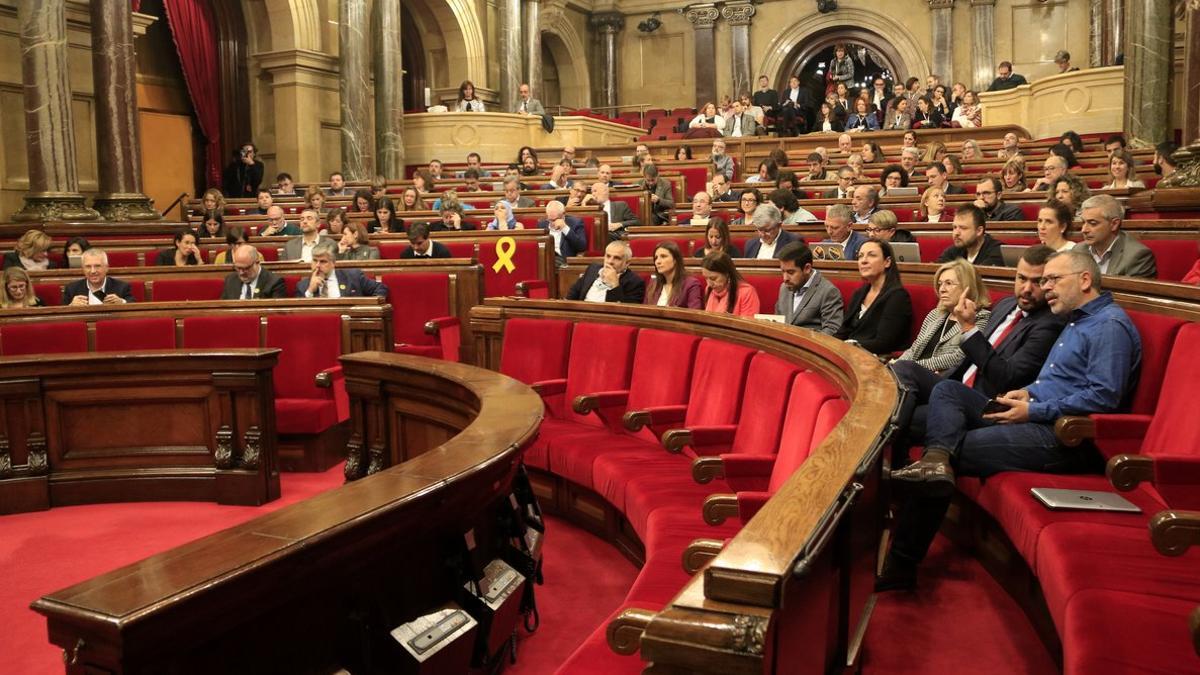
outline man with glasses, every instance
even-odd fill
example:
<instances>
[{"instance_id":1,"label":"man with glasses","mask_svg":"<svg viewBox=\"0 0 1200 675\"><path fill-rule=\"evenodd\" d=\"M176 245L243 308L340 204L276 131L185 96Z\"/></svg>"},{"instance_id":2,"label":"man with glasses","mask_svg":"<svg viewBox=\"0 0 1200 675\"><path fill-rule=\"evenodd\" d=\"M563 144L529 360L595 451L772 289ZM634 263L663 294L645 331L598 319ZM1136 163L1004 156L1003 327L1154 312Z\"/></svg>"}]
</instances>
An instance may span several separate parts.
<instances>
[{"instance_id":1,"label":"man with glasses","mask_svg":"<svg viewBox=\"0 0 1200 675\"><path fill-rule=\"evenodd\" d=\"M277 205L273 205L267 208L266 218L268 222L266 226L260 229L259 236L294 236L302 233L298 227L286 221L282 207Z\"/></svg>"},{"instance_id":2,"label":"man with glasses","mask_svg":"<svg viewBox=\"0 0 1200 675\"><path fill-rule=\"evenodd\" d=\"M1081 207L1081 232L1085 241L1076 245L1075 249L1086 252L1092 256L1103 273L1109 275L1155 278L1157 273L1155 255L1144 244L1126 234L1121 228L1124 212L1122 205L1110 195L1094 195L1084 201Z\"/></svg>"},{"instance_id":3,"label":"man with glasses","mask_svg":"<svg viewBox=\"0 0 1200 675\"><path fill-rule=\"evenodd\" d=\"M1019 206L1006 203L1002 200L1003 187L999 179L994 177L988 177L983 179L977 184L975 206L981 209L987 221L1019 221L1024 220L1024 215Z\"/></svg>"},{"instance_id":4,"label":"man with glasses","mask_svg":"<svg viewBox=\"0 0 1200 675\"><path fill-rule=\"evenodd\" d=\"M826 213L825 226L827 237L822 243L842 244L843 260L853 261L857 259L860 246L868 241L867 237L853 229L853 213L847 205L838 204L828 208Z\"/></svg>"},{"instance_id":5,"label":"man with glasses","mask_svg":"<svg viewBox=\"0 0 1200 675\"><path fill-rule=\"evenodd\" d=\"M286 289L284 280L273 273L262 268L257 250L249 244L241 244L234 249L232 256L234 272L226 276L221 297L222 300L278 299L286 297Z\"/></svg>"},{"instance_id":6,"label":"man with glasses","mask_svg":"<svg viewBox=\"0 0 1200 675\"><path fill-rule=\"evenodd\" d=\"M854 170L848 166L843 166L837 170L837 187L833 188L822 193L823 198L830 199L851 199L854 191Z\"/></svg>"},{"instance_id":7,"label":"man with glasses","mask_svg":"<svg viewBox=\"0 0 1200 675\"><path fill-rule=\"evenodd\" d=\"M1034 184L1034 186L1027 191L1038 192L1053 191L1054 187L1058 180L1068 173L1069 167L1065 159L1056 155L1050 155L1043 161L1043 177Z\"/></svg>"},{"instance_id":8,"label":"man with glasses","mask_svg":"<svg viewBox=\"0 0 1200 675\"><path fill-rule=\"evenodd\" d=\"M1098 469L1099 456L1092 447L1068 448L1059 443L1054 430L1055 421L1062 416L1108 413L1122 409L1136 381L1141 363L1141 341L1131 319L1101 287L1101 271L1092 256L1085 251L1071 250L1049 256L1039 282L1050 311L1069 322L1056 339L1032 384L1002 393L981 391L962 382L947 380L935 384L929 397L924 454L918 462L892 472L893 485L909 487L909 514L900 518L893 547L877 585L878 590L912 589L916 585L916 568L935 533L955 488L955 475L986 477L1005 471L1068 473ZM912 540L910 527L925 527L919 541ZM986 362L976 372L989 371Z\"/></svg>"},{"instance_id":9,"label":"man with glasses","mask_svg":"<svg viewBox=\"0 0 1200 675\"><path fill-rule=\"evenodd\" d=\"M766 203L756 208L751 218L751 223L755 228L758 236L748 241L746 245L745 257L757 259L777 259L779 251L792 242L799 241L798 237L787 231L782 229L783 214L774 204Z\"/></svg>"}]
</instances>

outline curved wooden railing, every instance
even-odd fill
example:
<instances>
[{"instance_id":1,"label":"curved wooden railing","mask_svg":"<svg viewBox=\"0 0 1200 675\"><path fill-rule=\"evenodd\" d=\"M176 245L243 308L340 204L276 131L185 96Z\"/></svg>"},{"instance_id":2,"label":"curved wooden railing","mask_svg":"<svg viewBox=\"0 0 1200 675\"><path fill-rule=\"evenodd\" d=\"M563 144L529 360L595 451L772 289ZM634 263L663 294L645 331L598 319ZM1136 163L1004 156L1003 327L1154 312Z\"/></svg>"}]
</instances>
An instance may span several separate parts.
<instances>
[{"instance_id":1,"label":"curved wooden railing","mask_svg":"<svg viewBox=\"0 0 1200 675\"><path fill-rule=\"evenodd\" d=\"M421 410L456 409L462 414L449 418L433 414L407 416L403 432L384 423L378 441L386 453L407 458L396 466L294 505L41 598L32 607L48 618L50 641L62 647L71 672L177 672L333 672L343 668L364 673L361 650L389 639L388 630L455 599L463 581L445 564L447 553L472 528L484 561L494 550L490 508L508 493L524 445L536 435L544 406L534 391L510 378L470 366L382 352L365 352L341 358L349 390L373 393L382 411L419 404Z\"/></svg>"},{"instance_id":2,"label":"curved wooden railing","mask_svg":"<svg viewBox=\"0 0 1200 675\"><path fill-rule=\"evenodd\" d=\"M497 368L505 320L521 317L631 325L682 332L759 349L819 373L841 390L851 407L839 424L765 506L679 594L661 613L631 611L609 625L610 647L629 654L640 647L642 658L666 669L712 673L765 672L769 663L813 664L813 672L823 672L827 656L831 663L853 651L865 623L881 524L878 499L879 456L889 434L891 414L898 403L898 389L886 368L870 354L824 335L732 316L655 307L574 302L490 299L471 311L481 365ZM788 636L808 622L828 623L830 592L849 609L842 610L829 655L803 657L789 651L799 643ZM839 570L838 582L830 584L830 570Z\"/></svg>"}]
</instances>

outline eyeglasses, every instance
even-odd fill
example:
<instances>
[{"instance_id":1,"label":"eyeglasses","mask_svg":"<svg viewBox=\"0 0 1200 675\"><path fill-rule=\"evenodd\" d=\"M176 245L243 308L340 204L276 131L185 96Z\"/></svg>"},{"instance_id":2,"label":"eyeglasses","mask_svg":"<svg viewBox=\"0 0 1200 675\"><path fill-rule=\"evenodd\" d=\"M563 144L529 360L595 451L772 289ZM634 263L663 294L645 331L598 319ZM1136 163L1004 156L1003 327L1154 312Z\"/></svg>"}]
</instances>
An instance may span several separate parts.
<instances>
[{"instance_id":1,"label":"eyeglasses","mask_svg":"<svg viewBox=\"0 0 1200 675\"><path fill-rule=\"evenodd\" d=\"M952 288L956 287L960 285L957 281L948 279L944 279L937 282L935 287L939 290L945 288Z\"/></svg>"},{"instance_id":2,"label":"eyeglasses","mask_svg":"<svg viewBox=\"0 0 1200 675\"><path fill-rule=\"evenodd\" d=\"M894 227L883 227L869 226L864 230L868 234L876 234L887 231L895 229Z\"/></svg>"},{"instance_id":3,"label":"eyeglasses","mask_svg":"<svg viewBox=\"0 0 1200 675\"><path fill-rule=\"evenodd\" d=\"M1082 271L1075 272L1072 272L1060 275L1047 275L1042 277L1040 281L1040 286L1047 288L1054 287L1065 277L1084 273Z\"/></svg>"}]
</instances>

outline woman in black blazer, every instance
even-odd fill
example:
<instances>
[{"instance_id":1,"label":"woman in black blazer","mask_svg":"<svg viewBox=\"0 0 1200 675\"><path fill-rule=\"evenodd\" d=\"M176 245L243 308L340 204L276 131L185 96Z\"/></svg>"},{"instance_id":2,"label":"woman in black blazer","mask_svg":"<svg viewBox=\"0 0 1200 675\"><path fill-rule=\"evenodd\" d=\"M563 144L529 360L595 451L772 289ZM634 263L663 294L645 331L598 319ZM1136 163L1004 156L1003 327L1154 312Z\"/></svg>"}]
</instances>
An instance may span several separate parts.
<instances>
[{"instance_id":1,"label":"woman in black blazer","mask_svg":"<svg viewBox=\"0 0 1200 675\"><path fill-rule=\"evenodd\" d=\"M158 266L185 266L202 264L199 248L198 250L196 233L188 229L177 231L174 237L174 248L159 250L154 264Z\"/></svg>"},{"instance_id":2,"label":"woman in black blazer","mask_svg":"<svg viewBox=\"0 0 1200 675\"><path fill-rule=\"evenodd\" d=\"M908 343L912 319L911 297L901 283L891 245L884 241L871 240L862 244L858 253L859 271L866 283L853 294L846 309L843 325L835 337L857 345L877 355L884 355L904 349Z\"/></svg>"}]
</instances>

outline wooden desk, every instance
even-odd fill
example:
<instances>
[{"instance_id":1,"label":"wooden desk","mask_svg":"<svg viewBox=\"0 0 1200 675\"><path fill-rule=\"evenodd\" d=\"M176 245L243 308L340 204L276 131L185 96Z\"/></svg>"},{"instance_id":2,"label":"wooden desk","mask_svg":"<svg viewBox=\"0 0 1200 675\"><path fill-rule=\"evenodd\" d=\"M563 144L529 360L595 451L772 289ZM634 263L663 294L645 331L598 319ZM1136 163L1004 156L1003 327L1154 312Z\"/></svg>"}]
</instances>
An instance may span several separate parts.
<instances>
[{"instance_id":1,"label":"wooden desk","mask_svg":"<svg viewBox=\"0 0 1200 675\"><path fill-rule=\"evenodd\" d=\"M460 582L445 564L447 551L471 527L484 555L491 546L491 506L506 497L523 448L537 433L543 414L543 402L531 389L505 376L464 365L372 351L342 358L348 389L371 392L384 412L404 405L437 408L453 399L468 413L448 424L459 433L440 445L395 447L393 435L378 437L387 456L408 458L398 465L310 499L41 598L32 607L47 617L50 640L66 650L70 673L293 673L332 672L342 667L362 673L351 647L361 647L359 628L372 626L371 639L454 598ZM355 428L362 428L361 408L353 409ZM441 387L418 386L436 381Z\"/></svg>"},{"instance_id":2,"label":"wooden desk","mask_svg":"<svg viewBox=\"0 0 1200 675\"><path fill-rule=\"evenodd\" d=\"M88 503L152 500L209 500L224 504L259 505L280 497L272 375L279 349L227 349L66 354L0 358L0 440L0 514Z\"/></svg>"}]
</instances>

